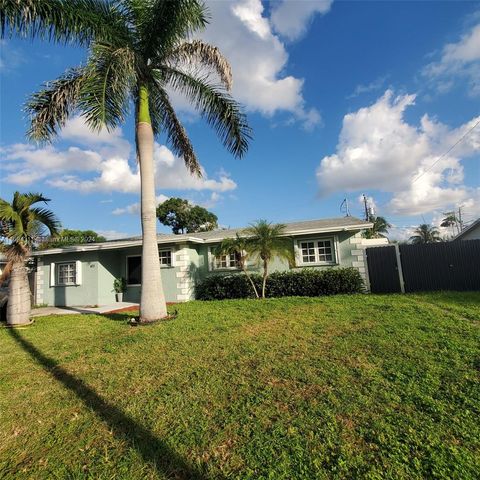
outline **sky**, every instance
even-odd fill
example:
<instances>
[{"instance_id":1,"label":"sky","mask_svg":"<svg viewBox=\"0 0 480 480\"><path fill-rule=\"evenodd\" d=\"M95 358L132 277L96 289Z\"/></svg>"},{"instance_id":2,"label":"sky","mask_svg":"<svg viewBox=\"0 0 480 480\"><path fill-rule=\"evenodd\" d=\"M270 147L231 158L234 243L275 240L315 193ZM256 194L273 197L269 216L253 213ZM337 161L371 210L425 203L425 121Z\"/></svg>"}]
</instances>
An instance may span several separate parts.
<instances>
[{"instance_id":1,"label":"sky","mask_svg":"<svg viewBox=\"0 0 480 480\"><path fill-rule=\"evenodd\" d=\"M218 1L206 1L211 16L210 25L197 36L219 47L232 66L234 84L232 94L243 106L254 134L247 156L240 160L233 158L185 100L175 95L175 103L205 172L202 179L191 177L180 158L174 156L162 136L156 139L155 153L157 201L178 195L215 212L222 227L241 227L262 218L274 223L345 216L342 200L348 199L350 215L364 217L362 194L366 195L376 214L385 216L392 225L390 238L407 239L419 223L439 224L444 212L461 207L465 222L480 217L480 125L473 128L480 120L480 2L445 1L379 2L316 0L282 0L271 2L252 0ZM140 234L138 166L135 157L133 119L114 131L90 132L80 116L74 115L51 145L30 144L25 137L28 121L23 110L24 101L46 81L52 80L86 59L86 49L15 38L1 39L0 197L10 201L14 192L40 192L51 199L49 205L67 229L93 229L110 239ZM159 233L169 229L158 224Z\"/></svg>"}]
</instances>

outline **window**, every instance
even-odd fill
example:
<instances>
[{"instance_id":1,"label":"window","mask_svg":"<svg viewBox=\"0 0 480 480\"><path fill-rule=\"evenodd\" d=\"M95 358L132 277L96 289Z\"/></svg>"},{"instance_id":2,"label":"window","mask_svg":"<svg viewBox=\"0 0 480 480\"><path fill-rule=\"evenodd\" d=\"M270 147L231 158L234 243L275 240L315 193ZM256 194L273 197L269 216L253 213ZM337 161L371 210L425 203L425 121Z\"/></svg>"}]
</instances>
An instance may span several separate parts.
<instances>
[{"instance_id":1,"label":"window","mask_svg":"<svg viewBox=\"0 0 480 480\"><path fill-rule=\"evenodd\" d=\"M57 265L58 278L57 283L59 285L76 285L76 262L71 262L69 263L61 263Z\"/></svg>"},{"instance_id":2,"label":"window","mask_svg":"<svg viewBox=\"0 0 480 480\"><path fill-rule=\"evenodd\" d=\"M160 263L161 267L171 267L172 265L172 251L170 250L159 250Z\"/></svg>"},{"instance_id":3,"label":"window","mask_svg":"<svg viewBox=\"0 0 480 480\"><path fill-rule=\"evenodd\" d=\"M131 256L127 258L127 285L141 285L141 276L142 272L141 267L141 256Z\"/></svg>"},{"instance_id":4,"label":"window","mask_svg":"<svg viewBox=\"0 0 480 480\"><path fill-rule=\"evenodd\" d=\"M333 239L313 239L311 240L298 242L299 255L300 265L310 265L326 263L335 263L335 252Z\"/></svg>"},{"instance_id":5,"label":"window","mask_svg":"<svg viewBox=\"0 0 480 480\"><path fill-rule=\"evenodd\" d=\"M214 257L213 266L214 269L235 269L239 268L239 262L240 258L238 253L230 253L232 254L220 255Z\"/></svg>"}]
</instances>

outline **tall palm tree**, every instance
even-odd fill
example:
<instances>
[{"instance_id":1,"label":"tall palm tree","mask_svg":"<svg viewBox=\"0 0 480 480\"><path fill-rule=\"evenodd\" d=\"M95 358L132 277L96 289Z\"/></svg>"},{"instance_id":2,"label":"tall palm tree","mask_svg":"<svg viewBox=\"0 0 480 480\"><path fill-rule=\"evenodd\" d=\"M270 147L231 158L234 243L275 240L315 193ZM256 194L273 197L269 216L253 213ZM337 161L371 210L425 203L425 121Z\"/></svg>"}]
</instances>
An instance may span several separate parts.
<instances>
[{"instance_id":1,"label":"tall palm tree","mask_svg":"<svg viewBox=\"0 0 480 480\"><path fill-rule=\"evenodd\" d=\"M248 247L251 254L258 256L262 262L263 266L262 298L265 298L266 287L266 283L268 276L268 264L275 256L292 264L294 260L293 249L293 244L291 239L285 236L285 230L286 226L282 224L274 224L270 223L265 220L259 220L242 232L248 237Z\"/></svg>"},{"instance_id":2,"label":"tall palm tree","mask_svg":"<svg viewBox=\"0 0 480 480\"><path fill-rule=\"evenodd\" d=\"M86 64L73 68L32 96L27 105L31 118L29 135L33 140L50 141L72 113L79 112L93 131L106 126L109 130L123 123L131 109L134 113L136 126L136 145L141 181L141 218L143 239L140 319L143 323L166 317L166 305L161 281L156 229L156 215L153 154L154 138L164 131L174 153L182 158L192 174L202 176L202 170L186 131L176 114L168 93L174 91L184 95L201 115L214 129L227 149L238 158L246 153L251 132L241 108L228 93L232 85L232 76L229 64L216 47L197 40L189 40L194 32L205 27L208 22L206 8L200 0L0 0L0 22L2 30L25 35L45 37L60 42L73 42L90 48Z\"/></svg>"},{"instance_id":3,"label":"tall palm tree","mask_svg":"<svg viewBox=\"0 0 480 480\"><path fill-rule=\"evenodd\" d=\"M363 232L363 237L368 239L379 238L386 238L388 233L388 229L392 227L385 218L380 216L374 217L376 216L369 216L369 222L373 222L373 227L370 229Z\"/></svg>"},{"instance_id":4,"label":"tall palm tree","mask_svg":"<svg viewBox=\"0 0 480 480\"><path fill-rule=\"evenodd\" d=\"M256 297L259 298L258 290L247 269L247 262L252 249L250 239L246 237L242 237L237 233L235 238L225 238L215 250L215 255L227 255L234 254L237 259L239 268L243 271L248 280L251 285Z\"/></svg>"},{"instance_id":5,"label":"tall palm tree","mask_svg":"<svg viewBox=\"0 0 480 480\"><path fill-rule=\"evenodd\" d=\"M412 244L421 244L441 242L442 240L440 236L439 237L439 232L437 228L431 225L427 224L422 224L414 230L415 235L411 236L409 240Z\"/></svg>"},{"instance_id":6,"label":"tall palm tree","mask_svg":"<svg viewBox=\"0 0 480 480\"><path fill-rule=\"evenodd\" d=\"M9 292L7 314L7 324L18 325L29 323L31 301L27 270L25 263L30 254L36 238L43 228L48 229L51 235L57 234L60 227L60 223L54 214L48 209L34 206L36 204L42 202L46 204L49 200L39 193L31 193L21 194L17 190L14 194L12 204L0 198L0 219L4 236L7 240L7 244L3 248L7 258L8 265L6 269L10 275Z\"/></svg>"}]
</instances>

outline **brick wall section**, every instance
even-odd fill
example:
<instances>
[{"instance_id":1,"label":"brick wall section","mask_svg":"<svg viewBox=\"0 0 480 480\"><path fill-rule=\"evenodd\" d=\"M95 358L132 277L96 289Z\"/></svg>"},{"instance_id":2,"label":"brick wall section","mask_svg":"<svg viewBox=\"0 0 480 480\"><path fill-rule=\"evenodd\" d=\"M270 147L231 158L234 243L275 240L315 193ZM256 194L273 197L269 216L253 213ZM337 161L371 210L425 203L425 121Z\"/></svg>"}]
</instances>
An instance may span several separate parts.
<instances>
[{"instance_id":1,"label":"brick wall section","mask_svg":"<svg viewBox=\"0 0 480 480\"><path fill-rule=\"evenodd\" d=\"M190 261L189 253L187 248L180 248L175 254L175 265L178 269L176 274L177 284L176 283L177 291L177 296L176 294L177 301L181 302L190 300L194 298L194 286L189 267Z\"/></svg>"},{"instance_id":2,"label":"brick wall section","mask_svg":"<svg viewBox=\"0 0 480 480\"><path fill-rule=\"evenodd\" d=\"M36 297L34 300L35 304L39 305L44 303L45 276L44 275L43 261L39 259L37 263L37 269L35 273L35 283Z\"/></svg>"},{"instance_id":3,"label":"brick wall section","mask_svg":"<svg viewBox=\"0 0 480 480\"><path fill-rule=\"evenodd\" d=\"M354 236L350 238L351 250L351 254L354 260L352 262L352 266L358 269L363 280L367 291L370 291L369 279L368 278L368 273L365 249L362 244L363 240L362 236L360 232L357 232Z\"/></svg>"}]
</instances>

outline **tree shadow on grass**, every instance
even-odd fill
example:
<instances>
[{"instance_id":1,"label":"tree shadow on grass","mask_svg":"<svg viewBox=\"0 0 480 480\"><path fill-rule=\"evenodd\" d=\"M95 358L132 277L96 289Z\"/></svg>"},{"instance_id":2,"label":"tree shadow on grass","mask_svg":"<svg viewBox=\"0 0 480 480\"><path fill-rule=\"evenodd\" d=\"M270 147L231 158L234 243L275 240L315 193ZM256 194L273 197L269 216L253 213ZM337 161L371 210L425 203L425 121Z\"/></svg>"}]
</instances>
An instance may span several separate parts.
<instances>
[{"instance_id":1,"label":"tree shadow on grass","mask_svg":"<svg viewBox=\"0 0 480 480\"><path fill-rule=\"evenodd\" d=\"M193 479L204 480L209 479L199 469L177 454L163 441L158 438L150 431L138 423L115 406L107 402L82 380L69 373L64 369L53 359L45 355L32 344L21 336L17 329L8 329L9 333L16 342L57 381L74 393L84 404L88 408L94 411L99 418L107 424L116 437L126 441L139 452L144 461L152 464L159 474L168 478L187 480Z\"/></svg>"}]
</instances>

